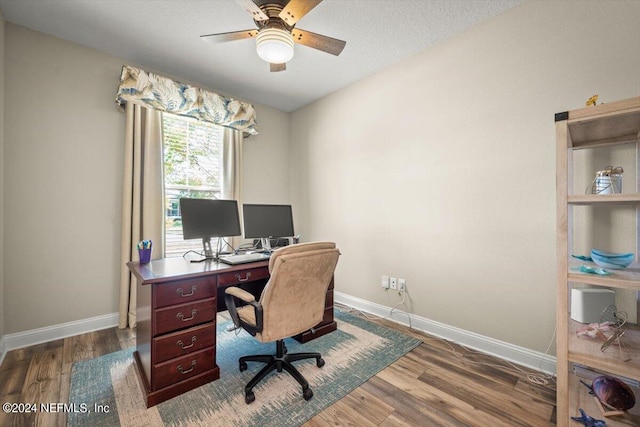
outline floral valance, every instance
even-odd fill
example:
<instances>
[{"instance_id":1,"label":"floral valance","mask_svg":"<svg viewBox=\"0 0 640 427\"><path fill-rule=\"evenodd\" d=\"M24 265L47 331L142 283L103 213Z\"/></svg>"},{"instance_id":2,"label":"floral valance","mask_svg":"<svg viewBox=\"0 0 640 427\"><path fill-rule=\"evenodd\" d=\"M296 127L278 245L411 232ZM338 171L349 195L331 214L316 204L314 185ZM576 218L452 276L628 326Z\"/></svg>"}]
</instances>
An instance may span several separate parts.
<instances>
[{"instance_id":1,"label":"floral valance","mask_svg":"<svg viewBox=\"0 0 640 427\"><path fill-rule=\"evenodd\" d=\"M171 79L130 66L123 65L116 101L120 105L130 102L161 111L192 117L218 125L237 129L252 135L258 135L255 110L252 104L220 95L200 88L177 82Z\"/></svg>"}]
</instances>

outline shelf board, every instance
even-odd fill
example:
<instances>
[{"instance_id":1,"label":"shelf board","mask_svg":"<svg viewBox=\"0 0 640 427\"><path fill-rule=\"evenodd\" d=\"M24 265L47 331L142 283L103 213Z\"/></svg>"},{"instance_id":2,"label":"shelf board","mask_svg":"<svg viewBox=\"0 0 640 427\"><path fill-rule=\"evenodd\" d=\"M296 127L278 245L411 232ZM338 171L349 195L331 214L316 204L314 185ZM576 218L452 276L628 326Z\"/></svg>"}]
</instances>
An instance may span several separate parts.
<instances>
[{"instance_id":1,"label":"shelf board","mask_svg":"<svg viewBox=\"0 0 640 427\"><path fill-rule=\"evenodd\" d=\"M568 129L572 148L576 149L638 141L640 137L640 97L573 110L568 112Z\"/></svg>"},{"instance_id":2,"label":"shelf board","mask_svg":"<svg viewBox=\"0 0 640 427\"><path fill-rule=\"evenodd\" d=\"M621 289L640 290L640 271L627 271L606 276L577 272L571 272L567 275L570 282L574 282L600 286L612 287Z\"/></svg>"},{"instance_id":3,"label":"shelf board","mask_svg":"<svg viewBox=\"0 0 640 427\"><path fill-rule=\"evenodd\" d=\"M580 378L572 374L569 377L569 412L570 416L580 416L579 408L585 409L586 414L596 419L605 420L608 427L636 426L640 425L640 404L637 403L627 414L619 416L607 417L602 416L601 412L597 407L592 395L590 395L588 389L584 385L579 382ZM631 388L636 396L640 396L640 389L633 387ZM590 384L590 380L585 380L586 383ZM573 422L571 425L577 424Z\"/></svg>"},{"instance_id":4,"label":"shelf board","mask_svg":"<svg viewBox=\"0 0 640 427\"><path fill-rule=\"evenodd\" d=\"M630 356L631 360L625 363L620 356L620 349L617 345L613 344L603 352L600 349L603 341L588 337L578 337L576 332L581 328L587 325L569 319L569 325L568 341L569 349L569 361L592 367L598 370L603 371L633 379L640 381L640 328L635 325L628 325L625 334L622 338L624 346L624 352Z\"/></svg>"},{"instance_id":5,"label":"shelf board","mask_svg":"<svg viewBox=\"0 0 640 427\"><path fill-rule=\"evenodd\" d=\"M640 290L640 265L636 263L625 269L621 270L606 270L613 274L604 276L600 275L580 272L575 269L582 265L587 265L594 268L600 268L594 263L571 258L569 262L568 281L587 284L625 289Z\"/></svg>"},{"instance_id":6,"label":"shelf board","mask_svg":"<svg viewBox=\"0 0 640 427\"><path fill-rule=\"evenodd\" d=\"M619 205L626 205L627 204L632 205L640 202L640 193L625 193L621 194L607 194L569 195L567 198L568 203L572 205L600 205L604 204Z\"/></svg>"}]
</instances>

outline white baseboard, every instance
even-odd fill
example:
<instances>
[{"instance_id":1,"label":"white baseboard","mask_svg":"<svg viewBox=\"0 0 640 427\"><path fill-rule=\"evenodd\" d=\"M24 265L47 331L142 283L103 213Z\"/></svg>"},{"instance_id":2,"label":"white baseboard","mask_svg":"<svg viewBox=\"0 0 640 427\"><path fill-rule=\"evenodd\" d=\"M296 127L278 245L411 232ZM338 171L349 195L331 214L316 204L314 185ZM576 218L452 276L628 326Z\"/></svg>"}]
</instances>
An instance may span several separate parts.
<instances>
[{"instance_id":1,"label":"white baseboard","mask_svg":"<svg viewBox=\"0 0 640 427\"><path fill-rule=\"evenodd\" d=\"M0 340L0 364L8 351L29 346L59 339L80 334L104 329L117 326L119 319L118 312L94 317L36 329L7 335L3 336Z\"/></svg>"},{"instance_id":2,"label":"white baseboard","mask_svg":"<svg viewBox=\"0 0 640 427\"><path fill-rule=\"evenodd\" d=\"M346 305L379 317L385 317L397 323L408 326L410 317L412 328L460 344L464 346L532 369L554 375L556 371L556 358L539 352L471 332L412 314L397 310L390 314L390 308L339 292L334 292L334 300L338 303Z\"/></svg>"}]
</instances>

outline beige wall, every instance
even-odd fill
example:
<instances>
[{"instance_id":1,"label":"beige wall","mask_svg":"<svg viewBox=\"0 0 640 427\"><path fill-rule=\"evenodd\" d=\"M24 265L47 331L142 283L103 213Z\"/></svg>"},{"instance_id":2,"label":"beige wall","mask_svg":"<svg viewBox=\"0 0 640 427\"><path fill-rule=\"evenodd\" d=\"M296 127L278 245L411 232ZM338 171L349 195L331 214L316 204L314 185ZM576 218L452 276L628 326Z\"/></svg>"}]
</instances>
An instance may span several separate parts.
<instances>
[{"instance_id":1,"label":"beige wall","mask_svg":"<svg viewBox=\"0 0 640 427\"><path fill-rule=\"evenodd\" d=\"M119 252L121 176L122 172L124 116L114 106L114 96L122 63L117 58L8 23L6 37L6 106L5 154L6 158L4 269L6 308L6 333L13 333L105 314L116 311Z\"/></svg>"},{"instance_id":2,"label":"beige wall","mask_svg":"<svg viewBox=\"0 0 640 427\"><path fill-rule=\"evenodd\" d=\"M246 203L289 203L289 115L277 109L263 106L258 112L257 120L260 134L245 139L243 163L243 198Z\"/></svg>"},{"instance_id":3,"label":"beige wall","mask_svg":"<svg viewBox=\"0 0 640 427\"><path fill-rule=\"evenodd\" d=\"M407 279L410 313L534 350L545 351L555 327L555 113L582 106L596 92L604 102L640 95L640 2L550 2L532 1L335 93L292 114L292 197L301 219L298 229L305 240L328 239L337 241L342 253L336 276L336 291L388 306L400 300L392 293L388 301L379 284L383 274Z\"/></svg>"},{"instance_id":4,"label":"beige wall","mask_svg":"<svg viewBox=\"0 0 640 427\"><path fill-rule=\"evenodd\" d=\"M4 181L4 135L5 131L4 122L4 89L5 63L4 59L5 33L5 20L0 10L0 344L4 335L4 318L6 311L4 307L4 298L3 273L3 259L4 247L3 240L4 234L3 219ZM2 350L2 345L0 345L0 353Z\"/></svg>"},{"instance_id":5,"label":"beige wall","mask_svg":"<svg viewBox=\"0 0 640 427\"><path fill-rule=\"evenodd\" d=\"M116 312L118 304L119 256L124 114L116 110L114 99L123 60L103 53L7 23L6 28L6 106L5 162L4 263L5 334L14 333ZM245 154L250 163L258 164L256 151L260 151L260 161L276 165L287 141L287 126L273 127L268 123L287 123L288 114L256 104L258 120L264 122L259 136L250 138L245 146ZM288 188L281 182L288 180L287 171L277 171L271 177L282 189L267 187L270 198L287 200ZM245 193L256 197L260 194L258 170L252 168L245 173ZM269 152L272 145L275 155Z\"/></svg>"}]
</instances>

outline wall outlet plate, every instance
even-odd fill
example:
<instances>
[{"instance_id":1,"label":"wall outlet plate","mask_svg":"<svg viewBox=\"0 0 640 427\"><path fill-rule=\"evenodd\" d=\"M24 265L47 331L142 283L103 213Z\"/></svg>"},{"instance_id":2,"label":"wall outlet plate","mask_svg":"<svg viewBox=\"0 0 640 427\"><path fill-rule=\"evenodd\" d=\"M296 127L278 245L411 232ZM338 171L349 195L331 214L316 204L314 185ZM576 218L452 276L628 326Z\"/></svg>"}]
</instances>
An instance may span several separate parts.
<instances>
[{"instance_id":1,"label":"wall outlet plate","mask_svg":"<svg viewBox=\"0 0 640 427\"><path fill-rule=\"evenodd\" d=\"M390 280L390 289L395 290L397 289L397 278L391 277Z\"/></svg>"},{"instance_id":2,"label":"wall outlet plate","mask_svg":"<svg viewBox=\"0 0 640 427\"><path fill-rule=\"evenodd\" d=\"M405 291L406 289L406 280L401 278L399 278L398 281L398 290L401 291Z\"/></svg>"},{"instance_id":3,"label":"wall outlet plate","mask_svg":"<svg viewBox=\"0 0 640 427\"><path fill-rule=\"evenodd\" d=\"M387 289L389 288L389 284L390 280L389 276L382 276L381 281L381 287L385 289Z\"/></svg>"}]
</instances>

